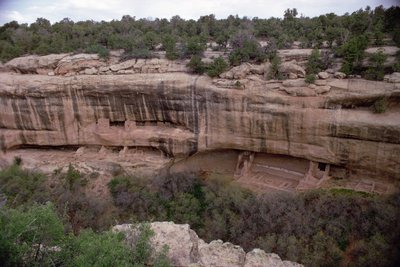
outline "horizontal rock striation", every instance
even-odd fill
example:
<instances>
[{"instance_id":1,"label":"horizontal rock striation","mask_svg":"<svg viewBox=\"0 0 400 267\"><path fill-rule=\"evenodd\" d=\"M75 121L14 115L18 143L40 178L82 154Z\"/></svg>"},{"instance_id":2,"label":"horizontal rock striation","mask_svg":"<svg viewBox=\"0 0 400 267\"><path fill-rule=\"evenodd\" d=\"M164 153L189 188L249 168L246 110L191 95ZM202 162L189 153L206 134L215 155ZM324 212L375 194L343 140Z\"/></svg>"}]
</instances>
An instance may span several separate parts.
<instances>
[{"instance_id":1,"label":"horizontal rock striation","mask_svg":"<svg viewBox=\"0 0 400 267\"><path fill-rule=\"evenodd\" d=\"M93 145L123 147L154 147L173 157L186 157L200 151L231 149L287 155L329 164L343 168L349 172L380 178L398 179L400 171L400 89L397 83L374 82L357 79L341 80L330 77L312 86L308 86L301 80L291 80L294 82L264 81L260 75L249 73L240 80L240 87L233 81L222 79L211 79L205 76L195 76L181 72L171 73L147 73L112 75L77 75L72 77L5 73L0 73L0 148L4 150L25 146L88 146ZM370 107L378 100L384 98L389 108L382 114L373 113Z\"/></svg>"}]
</instances>

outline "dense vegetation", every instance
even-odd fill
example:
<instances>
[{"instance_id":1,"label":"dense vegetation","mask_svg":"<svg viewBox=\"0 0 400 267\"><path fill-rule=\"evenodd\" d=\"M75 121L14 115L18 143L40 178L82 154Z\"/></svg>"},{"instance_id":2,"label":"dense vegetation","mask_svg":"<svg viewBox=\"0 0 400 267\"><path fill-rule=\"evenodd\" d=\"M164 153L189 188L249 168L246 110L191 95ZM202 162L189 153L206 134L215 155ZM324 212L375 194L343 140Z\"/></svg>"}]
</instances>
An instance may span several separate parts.
<instances>
[{"instance_id":1,"label":"dense vegetation","mask_svg":"<svg viewBox=\"0 0 400 267\"><path fill-rule=\"evenodd\" d=\"M32 254L32 250L38 242L51 246L58 243L62 227L56 219L36 220L34 228L49 231L54 228L58 234L44 234L45 240L39 236L23 242L14 235L8 227L14 224L12 212L28 218L18 219L20 227L33 227L29 222L34 214L40 214L43 209L50 215L49 209L58 211L64 220L64 230L74 229L76 235L68 234L67 243L61 242L64 253L54 254L60 256L69 253L68 259L75 264L81 259L96 260L91 258L92 252L81 249L88 241L99 245L99 252L103 248L102 241L89 240L102 238L114 242L118 239L107 232L99 235L91 232L90 228L98 232L116 223L147 221L160 221L171 220L177 223L189 223L199 236L208 241L219 239L241 245L247 250L256 247L279 254L282 258L303 263L309 266L398 266L400 262L398 245L400 241L400 195L382 196L359 193L349 190L323 190L294 194L285 193L257 195L236 186L231 182L221 177L200 178L192 174L171 174L158 177L150 180L139 177L115 176L108 185L114 202L107 206L98 199L84 195L85 177L96 176L89 175L84 176L71 167L65 173L59 172L52 176L63 177L60 184L68 194L67 205L60 201L59 188L44 181L45 176L25 171L19 165L15 164L0 172L0 190L8 197L7 206L2 208L0 246L8 248L3 250L17 260ZM36 190L50 185L50 194L44 198ZM49 200L55 203L56 208L37 206L34 202L44 203ZM115 253L126 253L121 245L115 245L118 249ZM41 223L51 223L57 226L46 226ZM26 213L21 213L22 208L27 206L31 208L25 208ZM100 205L104 208L92 211ZM86 255L73 254L78 251ZM27 258L37 261L36 257Z\"/></svg>"},{"instance_id":2,"label":"dense vegetation","mask_svg":"<svg viewBox=\"0 0 400 267\"><path fill-rule=\"evenodd\" d=\"M3 266L111 266L119 267L124 266L142 267L147 266L171 266L164 251L157 253L154 259L150 257L152 250L149 240L154 233L148 223L141 224L138 229L140 233L136 241L135 249L133 250L125 243L123 234L110 231L95 233L90 229L82 230L78 236L65 231L62 219L57 214L51 202L43 205L34 204L30 206L14 208L4 207L0 208L0 261Z\"/></svg>"},{"instance_id":3,"label":"dense vegetation","mask_svg":"<svg viewBox=\"0 0 400 267\"><path fill-rule=\"evenodd\" d=\"M93 232L99 227L98 223L103 217L99 213L98 209L94 211L90 210L101 204L98 199L89 199L81 190L85 184L82 175L70 166L66 173L55 173L53 178L65 180L59 185L64 189L47 187L48 177L42 174L23 170L20 165L18 158L14 164L0 172L0 193L5 194L6 202L0 203L0 258L1 266L117 266L127 266L142 267L146 266L163 267L172 266L166 256L166 251L153 252L149 240L154 233L146 222L138 225L139 235L133 250L125 244L123 235L109 231L101 231ZM106 221L107 227L111 225L110 221ZM50 194L45 193L50 189ZM54 201L55 205L48 201ZM58 198L57 194L61 194ZM150 257L153 253L154 257Z\"/></svg>"},{"instance_id":4,"label":"dense vegetation","mask_svg":"<svg viewBox=\"0 0 400 267\"><path fill-rule=\"evenodd\" d=\"M108 57L110 49L124 49L125 54L124 58L147 58L155 56L154 51L160 49L165 50L167 59L192 58L195 65L194 72L201 73L206 71L196 60L206 48L207 42L214 42L213 49L225 51L229 47L229 63L234 66L247 61L259 62L274 58L276 49L290 48L294 41L300 41L301 47L306 48L320 48L324 44L333 49L336 56L343 57L344 61L343 71L348 74L360 72L360 63L364 56L363 51L367 45L381 45L388 42L400 46L400 7L393 7L386 9L380 6L373 10L369 7L341 16L331 13L312 18L299 16L297 9L287 9L284 14L284 19L274 18L265 19L256 17L251 19L247 17L230 16L225 19L216 19L214 15L201 16L198 20L185 20L177 16L168 19L140 19L127 15L123 16L121 20L95 22L90 20L75 22L67 18L53 24L44 18L38 18L33 24L19 24L15 21L4 24L0 29L0 60L5 61L24 54L44 54L68 52L86 52L97 53L102 57ZM380 79L380 73L375 74L370 71L368 76L375 79ZM257 40L268 41L267 47L261 47ZM211 75L215 75L215 69L211 69Z\"/></svg>"}]
</instances>

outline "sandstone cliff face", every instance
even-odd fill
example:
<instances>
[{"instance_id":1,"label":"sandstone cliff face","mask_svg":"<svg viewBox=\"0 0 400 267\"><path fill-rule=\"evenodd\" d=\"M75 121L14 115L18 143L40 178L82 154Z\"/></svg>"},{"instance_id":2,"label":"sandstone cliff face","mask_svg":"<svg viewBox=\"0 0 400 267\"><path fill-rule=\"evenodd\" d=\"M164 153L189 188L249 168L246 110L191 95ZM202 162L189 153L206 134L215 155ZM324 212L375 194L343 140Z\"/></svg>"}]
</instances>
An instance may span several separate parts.
<instances>
[{"instance_id":1,"label":"sandstone cliff face","mask_svg":"<svg viewBox=\"0 0 400 267\"><path fill-rule=\"evenodd\" d=\"M161 251L166 244L169 248L168 255L174 266L188 266L209 267L213 266L226 267L300 267L304 265L288 261L282 261L278 255L271 253L267 253L259 249L255 249L247 253L239 246L234 245L228 242L224 243L222 240L217 240L207 243L200 239L194 231L190 229L189 224L175 224L172 222L154 222L149 225L155 234L151 239L152 247L157 251ZM125 236L126 242L132 247L134 247L139 234L138 225L124 224L113 227L114 232L122 232Z\"/></svg>"},{"instance_id":2,"label":"sandstone cliff face","mask_svg":"<svg viewBox=\"0 0 400 267\"><path fill-rule=\"evenodd\" d=\"M81 75L68 77L4 73L0 73L0 146L4 151L24 145L39 146L83 146L98 145L120 147L154 147L173 157L186 157L200 151L232 149L288 155L337 166L369 176L398 179L400 174L400 89L398 84L360 80L343 80L328 78L308 87L301 78L292 82L264 81L258 69L236 80L212 79L205 76L196 76L180 72L172 73L146 73L111 75ZM382 96L388 99L389 110L382 114L374 114L369 107ZM234 84L240 80L240 87Z\"/></svg>"}]
</instances>

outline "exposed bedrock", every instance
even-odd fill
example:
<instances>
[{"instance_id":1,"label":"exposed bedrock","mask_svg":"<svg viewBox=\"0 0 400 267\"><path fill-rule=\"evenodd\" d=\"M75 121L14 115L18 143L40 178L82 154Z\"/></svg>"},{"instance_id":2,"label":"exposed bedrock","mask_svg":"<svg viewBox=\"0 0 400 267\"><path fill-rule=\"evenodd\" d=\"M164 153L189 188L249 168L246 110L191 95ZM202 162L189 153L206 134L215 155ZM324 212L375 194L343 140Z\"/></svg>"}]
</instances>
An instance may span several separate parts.
<instances>
[{"instance_id":1,"label":"exposed bedrock","mask_svg":"<svg viewBox=\"0 0 400 267\"><path fill-rule=\"evenodd\" d=\"M32 75L21 75L0 73L0 145L3 151L25 145L50 146L75 146L96 145L130 147L145 146L154 147L173 157L186 157L199 151L222 149L232 149L288 155L339 166L378 177L398 179L400 174L400 89L397 84L359 80L328 80L326 84L332 87L327 94L302 97L287 94L280 83L270 83L257 79L242 81L243 86L235 89L217 87L218 83L205 76L195 76L183 73L116 75L82 75L71 77ZM388 111L380 114L373 113L369 107L378 99L385 96L388 101Z\"/></svg>"}]
</instances>

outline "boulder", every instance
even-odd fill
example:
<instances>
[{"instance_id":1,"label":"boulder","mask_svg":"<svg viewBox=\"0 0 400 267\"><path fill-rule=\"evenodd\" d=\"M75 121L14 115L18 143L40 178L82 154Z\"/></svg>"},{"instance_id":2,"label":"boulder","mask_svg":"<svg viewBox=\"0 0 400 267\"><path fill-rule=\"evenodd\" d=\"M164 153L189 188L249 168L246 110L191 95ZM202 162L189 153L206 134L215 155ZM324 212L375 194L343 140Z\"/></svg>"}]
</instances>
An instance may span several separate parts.
<instances>
[{"instance_id":1,"label":"boulder","mask_svg":"<svg viewBox=\"0 0 400 267\"><path fill-rule=\"evenodd\" d=\"M151 241L152 245L156 250L161 251L166 244L169 248L168 256L174 264L180 266L185 266L193 262L193 258L196 257L195 253L197 249L197 243L199 239L196 233L192 230L188 224L175 224L172 222L155 222L150 225L155 234L154 235Z\"/></svg>"},{"instance_id":2,"label":"boulder","mask_svg":"<svg viewBox=\"0 0 400 267\"><path fill-rule=\"evenodd\" d=\"M75 153L76 156L82 156L85 152L85 147L79 147Z\"/></svg>"},{"instance_id":3,"label":"boulder","mask_svg":"<svg viewBox=\"0 0 400 267\"><path fill-rule=\"evenodd\" d=\"M327 85L323 86L316 86L315 88L315 92L318 94L323 94L329 92L331 88L331 86Z\"/></svg>"},{"instance_id":4,"label":"boulder","mask_svg":"<svg viewBox=\"0 0 400 267\"><path fill-rule=\"evenodd\" d=\"M307 86L307 84L304 79L296 79L294 80L284 80L282 83L283 86L286 87L302 87Z\"/></svg>"},{"instance_id":5,"label":"boulder","mask_svg":"<svg viewBox=\"0 0 400 267\"><path fill-rule=\"evenodd\" d=\"M53 54L42 56L40 56L38 60L39 68L51 69L55 69L57 66L60 60L70 55L69 53L65 53L61 54Z\"/></svg>"},{"instance_id":6,"label":"boulder","mask_svg":"<svg viewBox=\"0 0 400 267\"><path fill-rule=\"evenodd\" d=\"M78 55L67 56L61 59L58 64L56 70L55 68L55 73L59 75L65 75L69 73L76 73L88 68L98 68L105 65L105 62L102 62L97 54L76 54Z\"/></svg>"},{"instance_id":7,"label":"boulder","mask_svg":"<svg viewBox=\"0 0 400 267\"><path fill-rule=\"evenodd\" d=\"M136 59L133 59L129 60L116 64L110 66L110 69L115 72L119 72L118 71L132 68L135 64L136 63Z\"/></svg>"},{"instance_id":8,"label":"boulder","mask_svg":"<svg viewBox=\"0 0 400 267\"><path fill-rule=\"evenodd\" d=\"M99 68L99 72L106 72L110 70L110 66L103 66Z\"/></svg>"},{"instance_id":9,"label":"boulder","mask_svg":"<svg viewBox=\"0 0 400 267\"><path fill-rule=\"evenodd\" d=\"M346 74L342 72L335 72L334 74L334 78L341 79L342 79L346 78Z\"/></svg>"},{"instance_id":10,"label":"boulder","mask_svg":"<svg viewBox=\"0 0 400 267\"><path fill-rule=\"evenodd\" d=\"M316 96L316 92L314 89L307 87L287 87L289 88L284 88L284 91L288 94L292 96L308 97L309 96Z\"/></svg>"},{"instance_id":11,"label":"boulder","mask_svg":"<svg viewBox=\"0 0 400 267\"><path fill-rule=\"evenodd\" d=\"M243 266L245 259L245 253L243 249L239 246L234 245L228 242L225 243L221 240L215 240L210 242L209 244L204 242L203 240L200 240L198 247L199 255L199 263L203 266L209 266L232 267L239 267Z\"/></svg>"},{"instance_id":12,"label":"boulder","mask_svg":"<svg viewBox=\"0 0 400 267\"><path fill-rule=\"evenodd\" d=\"M146 65L146 60L144 59L137 59L136 63L134 64L133 69L135 73L140 73L142 72L142 68Z\"/></svg>"},{"instance_id":13,"label":"boulder","mask_svg":"<svg viewBox=\"0 0 400 267\"><path fill-rule=\"evenodd\" d=\"M315 80L314 84L318 86L323 86L327 84L327 81L325 80Z\"/></svg>"},{"instance_id":14,"label":"boulder","mask_svg":"<svg viewBox=\"0 0 400 267\"><path fill-rule=\"evenodd\" d=\"M170 72L182 72L186 73L189 72L189 68L187 66L187 62L185 61L177 61L179 60L172 61L168 61L170 60L166 61L167 67L167 71Z\"/></svg>"},{"instance_id":15,"label":"boulder","mask_svg":"<svg viewBox=\"0 0 400 267\"><path fill-rule=\"evenodd\" d=\"M328 74L332 74L332 75L336 72L331 68L325 70Z\"/></svg>"},{"instance_id":16,"label":"boulder","mask_svg":"<svg viewBox=\"0 0 400 267\"><path fill-rule=\"evenodd\" d=\"M400 48L395 46L383 46L379 47L371 47L366 49L365 52L365 53L370 55L381 51L384 55L391 56L395 56L398 51L400 51Z\"/></svg>"},{"instance_id":17,"label":"boulder","mask_svg":"<svg viewBox=\"0 0 400 267\"><path fill-rule=\"evenodd\" d=\"M389 75L385 75L384 77L384 81L391 83L400 83L400 72L395 72Z\"/></svg>"},{"instance_id":18,"label":"boulder","mask_svg":"<svg viewBox=\"0 0 400 267\"><path fill-rule=\"evenodd\" d=\"M39 73L41 69L52 70L55 68L60 60L69 55L70 54L49 54L51 55L41 56L33 55L15 58L6 63L5 67L14 71L22 73Z\"/></svg>"},{"instance_id":19,"label":"boulder","mask_svg":"<svg viewBox=\"0 0 400 267\"><path fill-rule=\"evenodd\" d=\"M298 62L307 60L308 58L311 54L313 49L282 49L278 50L279 57L283 60L281 61L289 61L294 60Z\"/></svg>"},{"instance_id":20,"label":"boulder","mask_svg":"<svg viewBox=\"0 0 400 267\"><path fill-rule=\"evenodd\" d=\"M245 262L243 267L298 267L303 266L297 263L288 261L282 261L280 257L276 254L272 253L267 253L264 251L260 249L253 249L253 250L247 253L246 256Z\"/></svg>"},{"instance_id":21,"label":"boulder","mask_svg":"<svg viewBox=\"0 0 400 267\"><path fill-rule=\"evenodd\" d=\"M265 73L269 73L269 71L271 67L271 63L267 62L259 65L256 65L252 64L251 67L250 72L253 74L264 75Z\"/></svg>"},{"instance_id":22,"label":"boulder","mask_svg":"<svg viewBox=\"0 0 400 267\"><path fill-rule=\"evenodd\" d=\"M98 70L97 69L93 67L94 68L88 68L84 70L84 74L87 75L93 75L98 73Z\"/></svg>"},{"instance_id":23,"label":"boulder","mask_svg":"<svg viewBox=\"0 0 400 267\"><path fill-rule=\"evenodd\" d=\"M329 78L330 77L329 73L325 72L319 72L318 75L319 78L324 80Z\"/></svg>"},{"instance_id":24,"label":"boulder","mask_svg":"<svg viewBox=\"0 0 400 267\"><path fill-rule=\"evenodd\" d=\"M306 73L305 70L301 66L297 65L295 61L290 61L292 62L285 62L281 63L279 67L279 71L283 74L285 74L288 78L290 74L290 73L295 74L299 77L304 78Z\"/></svg>"},{"instance_id":25,"label":"boulder","mask_svg":"<svg viewBox=\"0 0 400 267\"><path fill-rule=\"evenodd\" d=\"M41 75L45 75L49 72L53 70L52 69L38 68L37 67L36 72L37 74Z\"/></svg>"},{"instance_id":26,"label":"boulder","mask_svg":"<svg viewBox=\"0 0 400 267\"><path fill-rule=\"evenodd\" d=\"M250 72L252 69L252 65L248 63L244 63L240 65L235 67L224 73L221 74L220 77L226 79L242 79L246 77Z\"/></svg>"}]
</instances>

